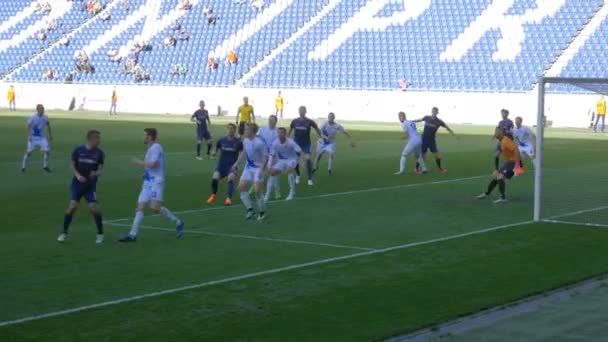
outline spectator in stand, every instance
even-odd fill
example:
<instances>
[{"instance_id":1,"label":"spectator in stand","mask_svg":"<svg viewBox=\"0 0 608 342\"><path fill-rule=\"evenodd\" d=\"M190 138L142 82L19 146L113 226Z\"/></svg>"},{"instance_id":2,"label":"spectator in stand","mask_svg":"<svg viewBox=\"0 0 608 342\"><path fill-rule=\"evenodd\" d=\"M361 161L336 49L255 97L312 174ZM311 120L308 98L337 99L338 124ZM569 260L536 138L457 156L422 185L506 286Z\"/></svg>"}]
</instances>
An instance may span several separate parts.
<instances>
[{"instance_id":1,"label":"spectator in stand","mask_svg":"<svg viewBox=\"0 0 608 342\"><path fill-rule=\"evenodd\" d=\"M170 34L164 38L164 45L167 47L175 47L176 45L176 39Z\"/></svg>"},{"instance_id":2,"label":"spectator in stand","mask_svg":"<svg viewBox=\"0 0 608 342\"><path fill-rule=\"evenodd\" d=\"M76 54L76 59L81 62L84 63L88 62L89 60L88 54L87 54L85 50L78 50Z\"/></svg>"},{"instance_id":3,"label":"spectator in stand","mask_svg":"<svg viewBox=\"0 0 608 342\"><path fill-rule=\"evenodd\" d=\"M179 39L183 41L188 41L190 37L190 33L189 32L186 28L182 27L179 33Z\"/></svg>"},{"instance_id":4,"label":"spectator in stand","mask_svg":"<svg viewBox=\"0 0 608 342\"><path fill-rule=\"evenodd\" d=\"M238 5L243 4L247 2L247 0L233 0L233 3Z\"/></svg>"},{"instance_id":5,"label":"spectator in stand","mask_svg":"<svg viewBox=\"0 0 608 342\"><path fill-rule=\"evenodd\" d=\"M101 11L100 18L102 21L106 21L110 20L111 16L111 14L109 10L106 10L102 12Z\"/></svg>"},{"instance_id":6,"label":"spectator in stand","mask_svg":"<svg viewBox=\"0 0 608 342\"><path fill-rule=\"evenodd\" d=\"M179 64L174 64L171 69L170 72L171 75L177 75L181 76L185 75L188 71L187 67L185 65L178 63Z\"/></svg>"},{"instance_id":7,"label":"spectator in stand","mask_svg":"<svg viewBox=\"0 0 608 342\"><path fill-rule=\"evenodd\" d=\"M252 8L253 8L257 10L262 10L265 5L265 4L264 0L252 0L251 3Z\"/></svg>"},{"instance_id":8,"label":"spectator in stand","mask_svg":"<svg viewBox=\"0 0 608 342\"><path fill-rule=\"evenodd\" d=\"M124 0L122 5L124 10L127 12L130 11L131 7L129 0Z\"/></svg>"},{"instance_id":9,"label":"spectator in stand","mask_svg":"<svg viewBox=\"0 0 608 342\"><path fill-rule=\"evenodd\" d=\"M107 56L114 62L120 62L121 58L119 55L119 53L118 49L112 48L110 48L107 53Z\"/></svg>"},{"instance_id":10,"label":"spectator in stand","mask_svg":"<svg viewBox=\"0 0 608 342\"><path fill-rule=\"evenodd\" d=\"M59 75L58 71L53 69L45 69L42 73L42 77L40 77L44 80L51 80L56 79Z\"/></svg>"},{"instance_id":11,"label":"spectator in stand","mask_svg":"<svg viewBox=\"0 0 608 342\"><path fill-rule=\"evenodd\" d=\"M100 13L103 9L99 1L95 1L94 5L93 6L93 11L92 15L96 15Z\"/></svg>"},{"instance_id":12,"label":"spectator in stand","mask_svg":"<svg viewBox=\"0 0 608 342\"><path fill-rule=\"evenodd\" d=\"M59 44L63 46L68 46L70 43L69 37L66 35L64 35L64 37L63 35L61 39L60 37Z\"/></svg>"},{"instance_id":13,"label":"spectator in stand","mask_svg":"<svg viewBox=\"0 0 608 342\"><path fill-rule=\"evenodd\" d=\"M180 22L176 20L175 20L171 23L170 27L172 30L177 31L181 29L181 27L182 27Z\"/></svg>"},{"instance_id":14,"label":"spectator in stand","mask_svg":"<svg viewBox=\"0 0 608 342\"><path fill-rule=\"evenodd\" d=\"M66 75L65 80L64 78L64 83L67 84L71 84L73 81L73 74L72 72L68 72Z\"/></svg>"},{"instance_id":15,"label":"spectator in stand","mask_svg":"<svg viewBox=\"0 0 608 342\"><path fill-rule=\"evenodd\" d=\"M212 12L211 11L208 15L207 13L207 21L208 25L215 25L217 21L218 17Z\"/></svg>"},{"instance_id":16,"label":"spectator in stand","mask_svg":"<svg viewBox=\"0 0 608 342\"><path fill-rule=\"evenodd\" d=\"M226 63L230 65L235 64L237 64L238 60L238 57L234 50L232 50L228 53Z\"/></svg>"},{"instance_id":17,"label":"spectator in stand","mask_svg":"<svg viewBox=\"0 0 608 342\"><path fill-rule=\"evenodd\" d=\"M57 30L58 26L57 20L55 19L53 19L49 21L47 19L45 22L47 32L48 31L53 31Z\"/></svg>"},{"instance_id":18,"label":"spectator in stand","mask_svg":"<svg viewBox=\"0 0 608 342\"><path fill-rule=\"evenodd\" d=\"M37 33L36 37L38 41L42 42L46 40L47 36L45 32L43 31L41 31Z\"/></svg>"},{"instance_id":19,"label":"spectator in stand","mask_svg":"<svg viewBox=\"0 0 608 342\"><path fill-rule=\"evenodd\" d=\"M213 71L217 69L218 65L218 64L215 59L215 58L210 56L208 59L208 61L206 69L208 71Z\"/></svg>"},{"instance_id":20,"label":"spectator in stand","mask_svg":"<svg viewBox=\"0 0 608 342\"><path fill-rule=\"evenodd\" d=\"M51 11L51 6L48 2L43 0L39 0L36 4L35 10L33 10L37 13L47 13Z\"/></svg>"},{"instance_id":21,"label":"spectator in stand","mask_svg":"<svg viewBox=\"0 0 608 342\"><path fill-rule=\"evenodd\" d=\"M211 6L207 5L206 5L203 10L203 14L204 16L208 16L208 15L213 13L213 8Z\"/></svg>"},{"instance_id":22,"label":"spectator in stand","mask_svg":"<svg viewBox=\"0 0 608 342\"><path fill-rule=\"evenodd\" d=\"M190 10L192 7L192 3L188 0L179 0L179 9L182 10Z\"/></svg>"}]
</instances>

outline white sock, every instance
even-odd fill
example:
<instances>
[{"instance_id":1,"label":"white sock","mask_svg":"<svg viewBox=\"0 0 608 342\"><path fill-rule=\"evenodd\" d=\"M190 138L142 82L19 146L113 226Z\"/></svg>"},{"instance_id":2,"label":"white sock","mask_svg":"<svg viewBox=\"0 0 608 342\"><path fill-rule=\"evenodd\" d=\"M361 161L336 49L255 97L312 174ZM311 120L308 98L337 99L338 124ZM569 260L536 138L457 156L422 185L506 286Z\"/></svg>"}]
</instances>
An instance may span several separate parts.
<instances>
[{"instance_id":1,"label":"white sock","mask_svg":"<svg viewBox=\"0 0 608 342\"><path fill-rule=\"evenodd\" d=\"M29 155L27 152L23 157L22 164L22 168L25 169L26 167L29 156Z\"/></svg>"},{"instance_id":2,"label":"white sock","mask_svg":"<svg viewBox=\"0 0 608 342\"><path fill-rule=\"evenodd\" d=\"M43 166L44 168L48 167L49 153L47 152L45 153L43 153Z\"/></svg>"},{"instance_id":3,"label":"white sock","mask_svg":"<svg viewBox=\"0 0 608 342\"><path fill-rule=\"evenodd\" d=\"M263 212L265 212L265 202L263 198L258 198L257 201L258 209L260 213Z\"/></svg>"},{"instance_id":4,"label":"white sock","mask_svg":"<svg viewBox=\"0 0 608 342\"><path fill-rule=\"evenodd\" d=\"M400 167L399 172L405 172L406 164L406 156L401 156L400 163Z\"/></svg>"},{"instance_id":5,"label":"white sock","mask_svg":"<svg viewBox=\"0 0 608 342\"><path fill-rule=\"evenodd\" d=\"M272 191L277 179L277 176L270 176L268 180L267 185L266 197L270 198Z\"/></svg>"},{"instance_id":6,"label":"white sock","mask_svg":"<svg viewBox=\"0 0 608 342\"><path fill-rule=\"evenodd\" d=\"M141 211L137 211L134 218L131 230L129 234L129 235L133 236L137 236L139 228L140 225L143 220L144 216L144 213Z\"/></svg>"},{"instance_id":7,"label":"white sock","mask_svg":"<svg viewBox=\"0 0 608 342\"><path fill-rule=\"evenodd\" d=\"M295 194L295 176L293 172L288 174L288 181L290 189L290 193Z\"/></svg>"},{"instance_id":8,"label":"white sock","mask_svg":"<svg viewBox=\"0 0 608 342\"><path fill-rule=\"evenodd\" d=\"M328 159L328 170L332 171L330 170L332 170L333 158L331 157L329 158Z\"/></svg>"},{"instance_id":9,"label":"white sock","mask_svg":"<svg viewBox=\"0 0 608 342\"><path fill-rule=\"evenodd\" d=\"M250 195L249 197L249 192L245 191L246 192L241 192L240 195L241 200L244 205L248 210L252 209L252 205Z\"/></svg>"},{"instance_id":10,"label":"white sock","mask_svg":"<svg viewBox=\"0 0 608 342\"><path fill-rule=\"evenodd\" d=\"M165 207L161 207L160 210L160 214L165 217L167 218L176 224L180 222L180 218L179 220L170 210Z\"/></svg>"},{"instance_id":11,"label":"white sock","mask_svg":"<svg viewBox=\"0 0 608 342\"><path fill-rule=\"evenodd\" d=\"M424 172L428 171L427 170L424 159L421 155L419 158L418 156L418 160L417 160L419 164L422 171Z\"/></svg>"}]
</instances>

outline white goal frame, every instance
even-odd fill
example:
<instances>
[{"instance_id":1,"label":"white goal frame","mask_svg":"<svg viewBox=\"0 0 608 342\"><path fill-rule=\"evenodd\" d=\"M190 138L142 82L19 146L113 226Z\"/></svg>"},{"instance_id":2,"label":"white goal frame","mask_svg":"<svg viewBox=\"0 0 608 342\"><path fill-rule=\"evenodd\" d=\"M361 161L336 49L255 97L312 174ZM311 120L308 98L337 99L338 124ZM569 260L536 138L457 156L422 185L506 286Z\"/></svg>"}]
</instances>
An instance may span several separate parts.
<instances>
[{"instance_id":1,"label":"white goal frame","mask_svg":"<svg viewBox=\"0 0 608 342\"><path fill-rule=\"evenodd\" d=\"M537 162L535 168L534 193L534 211L533 220L537 222L541 221L542 200L543 160L544 131L545 119L545 104L546 86L550 84L560 84L577 85L581 86L595 84L604 84L608 85L608 79L602 78L582 78L560 77L547 77L541 76L538 81L538 101L536 139L536 158Z\"/></svg>"}]
</instances>

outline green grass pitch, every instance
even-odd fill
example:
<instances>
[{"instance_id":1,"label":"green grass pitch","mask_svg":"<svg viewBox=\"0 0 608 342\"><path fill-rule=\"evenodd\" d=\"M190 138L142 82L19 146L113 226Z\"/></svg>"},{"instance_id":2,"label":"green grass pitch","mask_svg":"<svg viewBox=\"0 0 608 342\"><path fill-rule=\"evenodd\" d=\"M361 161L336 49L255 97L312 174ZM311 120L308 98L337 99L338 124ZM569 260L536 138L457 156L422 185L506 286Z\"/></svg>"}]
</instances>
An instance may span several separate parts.
<instances>
[{"instance_id":1,"label":"green grass pitch","mask_svg":"<svg viewBox=\"0 0 608 342\"><path fill-rule=\"evenodd\" d=\"M398 125L348 123L358 147L351 149L340 137L334 175L327 176L324 162L312 188L300 184L296 202L271 202L266 223L245 222L241 205L225 208L203 204L210 191L210 176L216 161L194 159L194 130L185 117L123 117L113 119L90 113L66 114L50 112L54 133L51 162L54 172L48 175L41 170L39 153L33 154L26 174L19 172L25 141L25 115L10 116L5 111L0 119L0 206L1 210L0 247L0 341L140 341L370 341L416 330L608 271L608 260L605 256L608 230L559 224L532 223L533 175L530 164L528 173L507 184L510 202L502 206L473 199L489 182L495 141L490 140L490 128L458 126L459 140L443 134L438 137L448 174L439 174L428 157L430 173L422 176L411 174L412 160L408 163L409 175L394 177L403 144ZM608 150L608 140L581 130L550 130L546 141L547 175L545 183L550 214L555 215L601 206L605 189L595 190L589 182L605 173L597 152ZM106 225L106 243L100 246L94 245L95 229L83 203L77 213L67 243L55 242L67 204L70 176L68 165L71 148L83 142L86 129L100 129L106 157L105 172L97 190ZM123 245L114 241L128 231L141 183L141 170L130 165L131 158L144 155L143 127L156 126L167 154L165 204L187 223L183 240L175 240L172 223L147 213L138 243ZM225 119L213 124L215 138L224 133ZM281 181L284 196L287 191L286 178ZM220 184L220 200L225 192L225 183Z\"/></svg>"}]
</instances>

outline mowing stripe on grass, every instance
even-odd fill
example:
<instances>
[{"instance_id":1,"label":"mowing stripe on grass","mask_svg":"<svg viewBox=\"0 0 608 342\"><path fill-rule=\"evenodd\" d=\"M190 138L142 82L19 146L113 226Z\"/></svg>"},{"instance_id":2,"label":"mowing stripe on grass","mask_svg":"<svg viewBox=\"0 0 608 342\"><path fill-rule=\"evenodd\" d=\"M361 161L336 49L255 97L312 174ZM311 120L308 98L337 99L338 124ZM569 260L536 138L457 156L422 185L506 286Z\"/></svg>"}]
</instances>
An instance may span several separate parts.
<instances>
[{"instance_id":1,"label":"mowing stripe on grass","mask_svg":"<svg viewBox=\"0 0 608 342\"><path fill-rule=\"evenodd\" d=\"M266 241L282 243L297 244L313 245L317 246L328 247L369 251L374 250L374 248L369 248L354 246L328 243L307 241L275 238L259 236L236 234L221 233L202 230L196 228L189 230L184 230L184 233L205 235L223 237L245 239ZM139 228L151 230L175 232L175 228L167 228L143 225ZM110 223L107 225L122 227L131 227L131 224Z\"/></svg>"},{"instance_id":2,"label":"mowing stripe on grass","mask_svg":"<svg viewBox=\"0 0 608 342\"><path fill-rule=\"evenodd\" d=\"M72 314L99 308L107 307L140 300L162 296L192 290L244 280L296 270L335 262L342 261L400 250L458 239L466 237L524 225L532 223L534 221L523 221L510 224L496 226L470 232L458 234L417 242L413 242L396 246L350 254L303 263L256 272L215 280L154 292L87 305L25 317L13 320L0 322L0 327L9 326L49 318Z\"/></svg>"},{"instance_id":3,"label":"mowing stripe on grass","mask_svg":"<svg viewBox=\"0 0 608 342\"><path fill-rule=\"evenodd\" d=\"M408 188L432 185L436 185L460 182L482 178L490 176L484 174L484 175L450 179L437 181L416 183L407 184L372 188L340 192L329 193L325 194L302 197L296 197L295 201L306 200L319 199L331 197L342 196L364 193ZM231 206L211 207L194 209L178 211L174 211L174 214L185 214L219 210L230 208L240 207L243 205L239 204ZM110 223L114 223L132 219L132 217L106 220L104 222L108 224ZM289 203L286 201L271 201L270 204L283 203ZM160 216L157 214L150 215L147 217L156 216Z\"/></svg>"}]
</instances>

